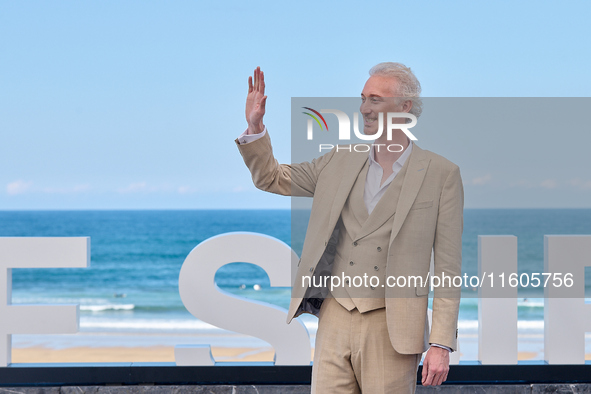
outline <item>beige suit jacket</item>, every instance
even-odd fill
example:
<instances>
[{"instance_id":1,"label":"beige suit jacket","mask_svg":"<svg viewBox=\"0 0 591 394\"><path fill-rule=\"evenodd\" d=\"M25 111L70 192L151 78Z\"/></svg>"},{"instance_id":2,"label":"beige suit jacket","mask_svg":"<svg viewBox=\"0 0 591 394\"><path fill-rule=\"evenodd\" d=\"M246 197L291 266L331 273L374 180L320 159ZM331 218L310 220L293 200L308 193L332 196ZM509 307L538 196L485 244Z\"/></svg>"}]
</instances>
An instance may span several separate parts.
<instances>
[{"instance_id":1,"label":"beige suit jacket","mask_svg":"<svg viewBox=\"0 0 591 394\"><path fill-rule=\"evenodd\" d=\"M419 276L426 278L429 272L432 252L434 254L434 277L461 275L461 257L463 222L463 187L458 166L438 155L420 148L415 144L409 158L407 171L397 205L392 226L386 273L387 276ZM288 315L288 323L295 317L306 290L300 284L303 276L310 276L325 250L355 180L368 156L367 152L332 151L310 162L289 165L279 164L273 155L270 137L268 131L264 137L246 144L236 142L246 164L251 172L254 185L262 190L283 195L314 197L310 219L299 264ZM460 289L451 287L434 288L432 326L429 333L427 314L429 288L423 287L386 287L386 307L388 330L392 345L400 354L414 354L424 352L428 347L428 343L435 343L456 349L457 325L460 296Z\"/></svg>"}]
</instances>

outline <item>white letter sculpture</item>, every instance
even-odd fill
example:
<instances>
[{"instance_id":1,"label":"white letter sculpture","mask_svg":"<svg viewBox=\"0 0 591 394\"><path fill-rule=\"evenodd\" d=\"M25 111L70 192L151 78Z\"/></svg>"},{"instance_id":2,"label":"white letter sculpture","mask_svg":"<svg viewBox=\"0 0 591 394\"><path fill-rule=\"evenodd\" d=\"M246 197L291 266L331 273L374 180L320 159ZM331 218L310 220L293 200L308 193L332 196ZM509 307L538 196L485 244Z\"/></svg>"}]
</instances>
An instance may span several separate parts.
<instances>
[{"instance_id":1,"label":"white letter sculpture","mask_svg":"<svg viewBox=\"0 0 591 394\"><path fill-rule=\"evenodd\" d=\"M545 235L544 240L544 272L553 274L545 288L544 309L544 341L545 361L551 364L585 364L585 332L591 331L591 306L585 303L585 266L591 266L591 235Z\"/></svg>"},{"instance_id":2,"label":"white letter sculpture","mask_svg":"<svg viewBox=\"0 0 591 394\"><path fill-rule=\"evenodd\" d=\"M261 234L244 232L236 232L212 237L195 247L186 258L181 269L179 279L179 290L182 301L188 311L201 320L221 328L253 336L265 340L275 348L275 365L310 365L311 347L307 328L295 318L289 326L286 322L286 313L285 309L269 304L239 297L222 290L214 282L215 275L219 268L232 262L245 262L255 264L263 268L268 274L272 287L291 287L291 265L298 264L298 257L288 245L275 238ZM181 345L175 347L175 359L177 365L212 365L216 362L212 358L209 344L195 346Z\"/></svg>"},{"instance_id":3,"label":"white letter sculpture","mask_svg":"<svg viewBox=\"0 0 591 394\"><path fill-rule=\"evenodd\" d=\"M12 268L81 268L88 267L90 262L90 237L59 238L41 237L0 237L0 367L4 367L11 363L11 334L53 334L76 333L79 328L79 305L12 305Z\"/></svg>"},{"instance_id":4,"label":"white letter sculpture","mask_svg":"<svg viewBox=\"0 0 591 394\"><path fill-rule=\"evenodd\" d=\"M478 289L479 294L478 303L478 358L481 364L518 364L518 305L517 301L518 289L507 285L507 281L510 274L517 274L517 236L478 236L478 265L479 277L484 279L484 283ZM504 273L505 287L501 285L499 275ZM489 274L493 276L492 286Z\"/></svg>"}]
</instances>

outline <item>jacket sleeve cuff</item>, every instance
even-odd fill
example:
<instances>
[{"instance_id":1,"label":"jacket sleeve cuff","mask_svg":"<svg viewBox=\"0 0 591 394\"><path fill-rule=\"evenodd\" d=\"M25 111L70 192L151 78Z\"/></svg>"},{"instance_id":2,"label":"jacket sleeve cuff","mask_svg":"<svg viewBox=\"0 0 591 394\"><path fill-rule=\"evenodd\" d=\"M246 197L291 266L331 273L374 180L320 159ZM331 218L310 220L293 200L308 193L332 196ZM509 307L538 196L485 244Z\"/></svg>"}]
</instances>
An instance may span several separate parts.
<instances>
[{"instance_id":1,"label":"jacket sleeve cuff","mask_svg":"<svg viewBox=\"0 0 591 394\"><path fill-rule=\"evenodd\" d=\"M238 144L241 145L256 141L257 140L261 138L265 135L267 130L265 125L263 132L256 134L247 134L248 129L243 132L237 139Z\"/></svg>"},{"instance_id":2,"label":"jacket sleeve cuff","mask_svg":"<svg viewBox=\"0 0 591 394\"><path fill-rule=\"evenodd\" d=\"M442 348L448 350L450 352L452 352L452 349L446 346L433 343L432 343L429 345Z\"/></svg>"}]
</instances>

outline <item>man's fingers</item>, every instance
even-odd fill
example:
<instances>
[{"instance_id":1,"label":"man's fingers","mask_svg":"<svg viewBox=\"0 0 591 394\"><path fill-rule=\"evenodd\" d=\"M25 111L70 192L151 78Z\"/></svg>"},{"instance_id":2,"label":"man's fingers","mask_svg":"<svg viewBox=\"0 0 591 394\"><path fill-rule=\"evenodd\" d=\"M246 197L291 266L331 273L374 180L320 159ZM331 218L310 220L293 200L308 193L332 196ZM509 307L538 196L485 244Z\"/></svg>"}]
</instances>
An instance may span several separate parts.
<instances>
[{"instance_id":1,"label":"man's fingers","mask_svg":"<svg viewBox=\"0 0 591 394\"><path fill-rule=\"evenodd\" d=\"M441 385L441 384L443 380L443 374L438 374L434 380L434 385Z\"/></svg>"},{"instance_id":2,"label":"man's fingers","mask_svg":"<svg viewBox=\"0 0 591 394\"><path fill-rule=\"evenodd\" d=\"M426 386L431 385L435 386L440 385L447 379L447 375L449 371L449 353L447 350L437 347L431 347L427 353L423 362L422 379L422 384Z\"/></svg>"},{"instance_id":3,"label":"man's fingers","mask_svg":"<svg viewBox=\"0 0 591 394\"><path fill-rule=\"evenodd\" d=\"M264 96L265 90L264 74L265 73L261 71L260 76L260 85L259 90Z\"/></svg>"},{"instance_id":4,"label":"man's fingers","mask_svg":"<svg viewBox=\"0 0 591 394\"><path fill-rule=\"evenodd\" d=\"M437 385L441 385L447 378L447 371L443 370L439 371L433 371L429 374L431 377L431 384L435 386Z\"/></svg>"},{"instance_id":5,"label":"man's fingers","mask_svg":"<svg viewBox=\"0 0 591 394\"><path fill-rule=\"evenodd\" d=\"M424 385L428 385L431 383L432 379L432 374L429 374L429 361L427 356L423 362L422 377L422 384Z\"/></svg>"},{"instance_id":6,"label":"man's fingers","mask_svg":"<svg viewBox=\"0 0 591 394\"><path fill-rule=\"evenodd\" d=\"M260 107L264 112L266 103L267 97L267 96L264 96L261 100L260 105Z\"/></svg>"},{"instance_id":7,"label":"man's fingers","mask_svg":"<svg viewBox=\"0 0 591 394\"><path fill-rule=\"evenodd\" d=\"M260 91L261 81L261 77L262 73L259 66L258 68L257 66L257 81L256 90L259 91Z\"/></svg>"},{"instance_id":8,"label":"man's fingers","mask_svg":"<svg viewBox=\"0 0 591 394\"><path fill-rule=\"evenodd\" d=\"M251 93L253 91L253 87L252 78L253 77L249 76L248 80L249 90L248 88L248 93Z\"/></svg>"},{"instance_id":9,"label":"man's fingers","mask_svg":"<svg viewBox=\"0 0 591 394\"><path fill-rule=\"evenodd\" d=\"M254 87L253 87L256 92L258 90L259 78L259 67L257 67L254 71L253 75L254 81Z\"/></svg>"},{"instance_id":10,"label":"man's fingers","mask_svg":"<svg viewBox=\"0 0 591 394\"><path fill-rule=\"evenodd\" d=\"M440 385L442 381L442 374L439 374L430 372L429 374L428 372L426 379L424 378L421 384L427 386L431 385L433 386Z\"/></svg>"},{"instance_id":11,"label":"man's fingers","mask_svg":"<svg viewBox=\"0 0 591 394\"><path fill-rule=\"evenodd\" d=\"M422 385L427 386L431 386L429 385L435 386L440 385L447 380L447 375L449 370L441 369L430 365L429 358L427 358L423 361L422 378Z\"/></svg>"}]
</instances>

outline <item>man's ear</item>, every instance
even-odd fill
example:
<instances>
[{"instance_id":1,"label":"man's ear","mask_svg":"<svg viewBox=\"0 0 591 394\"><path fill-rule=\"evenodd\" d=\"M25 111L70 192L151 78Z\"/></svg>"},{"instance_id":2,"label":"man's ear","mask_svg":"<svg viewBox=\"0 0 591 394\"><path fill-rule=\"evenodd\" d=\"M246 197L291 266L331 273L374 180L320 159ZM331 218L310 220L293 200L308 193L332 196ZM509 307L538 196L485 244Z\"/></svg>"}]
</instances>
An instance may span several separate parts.
<instances>
[{"instance_id":1,"label":"man's ear","mask_svg":"<svg viewBox=\"0 0 591 394\"><path fill-rule=\"evenodd\" d=\"M412 100L405 100L403 104L403 112L407 112L408 114L412 108L413 104Z\"/></svg>"}]
</instances>

